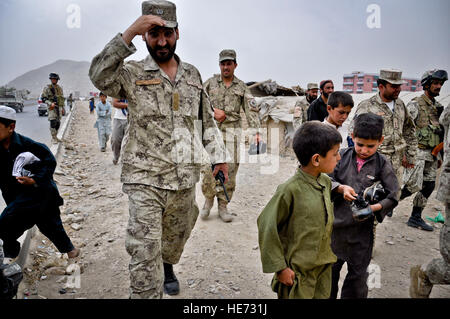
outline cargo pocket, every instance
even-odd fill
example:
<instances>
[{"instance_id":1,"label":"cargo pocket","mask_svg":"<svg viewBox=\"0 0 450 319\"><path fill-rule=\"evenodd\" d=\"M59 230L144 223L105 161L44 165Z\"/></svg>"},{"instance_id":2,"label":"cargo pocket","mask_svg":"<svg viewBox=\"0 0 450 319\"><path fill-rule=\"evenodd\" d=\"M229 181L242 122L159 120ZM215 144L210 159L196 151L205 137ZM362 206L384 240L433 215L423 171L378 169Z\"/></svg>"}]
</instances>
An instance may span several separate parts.
<instances>
[{"instance_id":1,"label":"cargo pocket","mask_svg":"<svg viewBox=\"0 0 450 319\"><path fill-rule=\"evenodd\" d=\"M165 100L164 85L163 83L156 83L158 84L136 85L135 96L137 106L137 113L141 117L152 117L165 116L170 114L168 106L164 104Z\"/></svg>"}]
</instances>

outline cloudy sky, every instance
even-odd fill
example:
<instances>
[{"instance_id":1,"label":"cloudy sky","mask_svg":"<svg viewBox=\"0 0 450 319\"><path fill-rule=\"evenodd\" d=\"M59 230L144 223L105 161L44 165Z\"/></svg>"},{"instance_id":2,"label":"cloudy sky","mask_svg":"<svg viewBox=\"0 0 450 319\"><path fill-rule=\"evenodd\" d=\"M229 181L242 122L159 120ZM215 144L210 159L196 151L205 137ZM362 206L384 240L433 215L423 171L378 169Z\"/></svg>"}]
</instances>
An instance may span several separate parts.
<instances>
[{"instance_id":1,"label":"cloudy sky","mask_svg":"<svg viewBox=\"0 0 450 319\"><path fill-rule=\"evenodd\" d=\"M197 66L205 80L218 71L218 52L226 47L236 49L238 56L237 76L246 82L272 79L285 86L300 85L329 78L335 81L336 89L342 89L342 75L356 70L375 73L381 68L397 68L403 70L403 76L420 78L424 70L434 68L450 69L450 18L450 0L316 0L175 0L180 30L180 39L177 46L177 52L181 59ZM141 13L141 0L0 0L0 86L24 73L60 59L90 61L112 37L126 29ZM142 60L148 53L140 37L133 41L139 50L130 59Z\"/></svg>"}]
</instances>

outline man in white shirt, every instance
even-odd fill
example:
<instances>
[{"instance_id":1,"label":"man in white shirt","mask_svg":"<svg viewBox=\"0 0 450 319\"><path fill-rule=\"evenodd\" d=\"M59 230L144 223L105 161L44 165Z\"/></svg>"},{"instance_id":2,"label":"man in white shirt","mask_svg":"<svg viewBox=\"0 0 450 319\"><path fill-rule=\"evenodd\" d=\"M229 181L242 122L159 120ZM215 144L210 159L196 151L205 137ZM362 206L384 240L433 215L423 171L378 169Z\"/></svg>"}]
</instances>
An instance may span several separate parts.
<instances>
[{"instance_id":1,"label":"man in white shirt","mask_svg":"<svg viewBox=\"0 0 450 319\"><path fill-rule=\"evenodd\" d=\"M113 98L113 107L115 107L115 112L113 122L112 134L111 141L111 145L113 153L113 163L115 166L118 162L120 156L122 141L125 135L126 130L127 126L127 110L128 104L127 100Z\"/></svg>"},{"instance_id":2,"label":"man in white shirt","mask_svg":"<svg viewBox=\"0 0 450 319\"><path fill-rule=\"evenodd\" d=\"M327 106L328 116L324 119L323 123L333 127L338 130L342 137L342 141L340 149L347 148L348 144L347 138L348 134L347 130L342 126L348 117L354 105L354 102L350 94L340 91L335 91L329 96Z\"/></svg>"}]
</instances>

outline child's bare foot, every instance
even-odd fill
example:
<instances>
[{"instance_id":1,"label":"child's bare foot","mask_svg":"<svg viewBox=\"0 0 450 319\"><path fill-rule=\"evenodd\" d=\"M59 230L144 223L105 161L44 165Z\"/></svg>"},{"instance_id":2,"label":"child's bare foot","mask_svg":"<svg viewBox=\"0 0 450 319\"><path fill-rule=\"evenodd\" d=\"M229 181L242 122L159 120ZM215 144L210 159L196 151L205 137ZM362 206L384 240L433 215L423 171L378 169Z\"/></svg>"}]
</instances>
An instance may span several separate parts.
<instances>
[{"instance_id":1,"label":"child's bare foot","mask_svg":"<svg viewBox=\"0 0 450 319\"><path fill-rule=\"evenodd\" d=\"M67 253L69 258L75 258L79 256L81 251L79 248L74 248L73 250Z\"/></svg>"}]
</instances>

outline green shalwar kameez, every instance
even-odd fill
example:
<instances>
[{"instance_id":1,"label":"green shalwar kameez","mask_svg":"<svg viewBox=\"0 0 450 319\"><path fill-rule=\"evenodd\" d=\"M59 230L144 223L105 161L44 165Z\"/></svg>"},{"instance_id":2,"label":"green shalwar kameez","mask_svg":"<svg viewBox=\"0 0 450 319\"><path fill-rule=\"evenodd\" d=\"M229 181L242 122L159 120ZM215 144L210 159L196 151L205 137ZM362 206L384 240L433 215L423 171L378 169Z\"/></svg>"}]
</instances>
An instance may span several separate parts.
<instances>
[{"instance_id":1,"label":"green shalwar kameez","mask_svg":"<svg viewBox=\"0 0 450 319\"><path fill-rule=\"evenodd\" d=\"M272 290L278 293L278 298L329 298L331 287L331 266L337 259L331 248L331 235L334 216L333 207L330 196L331 190L331 180L326 174L320 174L318 178L308 174L299 169L293 177L278 187L276 192L258 218L259 243L263 270L266 273L275 273L272 283ZM276 273L288 267L297 274L292 287L288 287L278 281Z\"/></svg>"}]
</instances>

